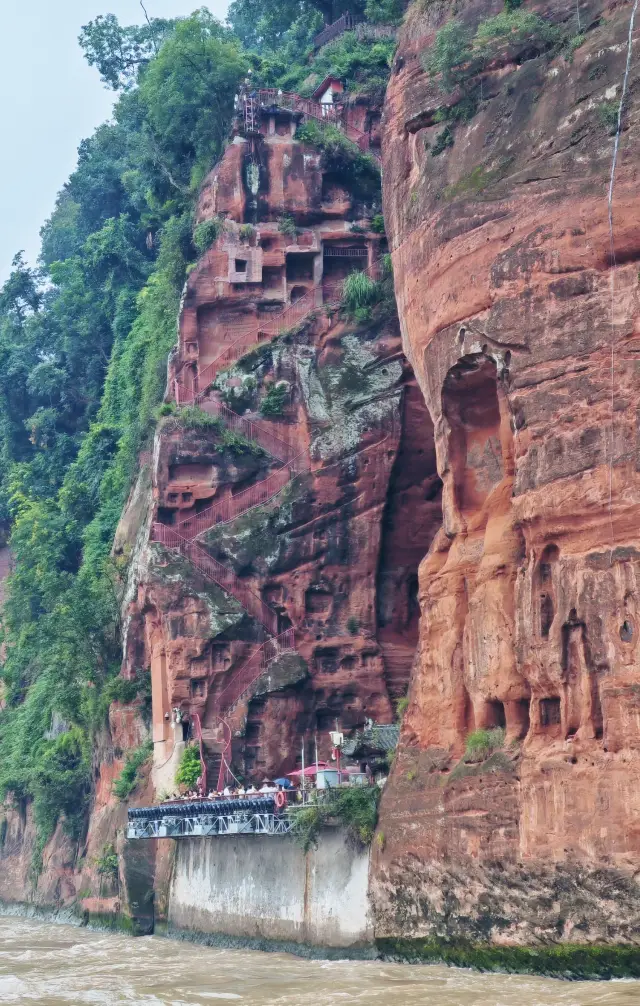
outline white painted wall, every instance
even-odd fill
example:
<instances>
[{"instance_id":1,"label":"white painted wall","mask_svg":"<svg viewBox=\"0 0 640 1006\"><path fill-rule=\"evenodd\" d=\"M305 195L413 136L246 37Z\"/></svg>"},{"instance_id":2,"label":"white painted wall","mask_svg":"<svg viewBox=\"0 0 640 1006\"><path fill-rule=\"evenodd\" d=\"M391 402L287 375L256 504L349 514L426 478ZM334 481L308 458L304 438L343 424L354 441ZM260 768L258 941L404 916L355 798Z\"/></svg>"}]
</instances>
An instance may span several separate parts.
<instances>
[{"instance_id":1,"label":"white painted wall","mask_svg":"<svg viewBox=\"0 0 640 1006\"><path fill-rule=\"evenodd\" d=\"M169 926L181 930L254 939L268 939L331 947L363 946L372 942L373 936L368 897L368 850L356 851L346 845L343 833L336 829L327 829L322 834L318 848L305 855L289 836L227 836L178 840L169 905Z\"/></svg>"}]
</instances>

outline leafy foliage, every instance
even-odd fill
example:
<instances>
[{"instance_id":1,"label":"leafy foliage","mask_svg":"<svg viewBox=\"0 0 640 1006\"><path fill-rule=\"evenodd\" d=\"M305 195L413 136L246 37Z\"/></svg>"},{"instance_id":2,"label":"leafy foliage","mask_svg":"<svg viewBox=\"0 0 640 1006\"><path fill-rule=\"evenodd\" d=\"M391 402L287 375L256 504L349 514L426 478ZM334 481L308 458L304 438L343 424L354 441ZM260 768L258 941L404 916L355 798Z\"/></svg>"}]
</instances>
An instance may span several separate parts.
<instances>
[{"instance_id":1,"label":"leafy foliage","mask_svg":"<svg viewBox=\"0 0 640 1006\"><path fill-rule=\"evenodd\" d=\"M79 146L78 164L42 231L41 270L29 270L19 254L0 294L0 540L9 536L15 565L2 615L3 661L0 670L5 706L0 712L0 795L33 800L41 847L61 815L72 833L80 835L90 794L92 737L103 727L120 663L118 595L121 571L109 557L114 531L136 470L139 451L152 432L166 380L166 358L176 338L176 319L187 266L198 254L192 242L192 209L198 181L220 153L232 111L233 95L246 63L238 42L204 10L187 19L153 25L153 32L120 29L115 19L100 19L83 29L84 50L111 86L122 89L112 120ZM53 737L52 723L66 723L65 732Z\"/></svg>"},{"instance_id":2,"label":"leafy foliage","mask_svg":"<svg viewBox=\"0 0 640 1006\"><path fill-rule=\"evenodd\" d=\"M365 7L365 15L368 22L375 23L397 24L402 20L403 10L403 5L401 0L367 0Z\"/></svg>"},{"instance_id":3,"label":"leafy foliage","mask_svg":"<svg viewBox=\"0 0 640 1006\"><path fill-rule=\"evenodd\" d=\"M97 858L95 863L98 874L113 879L117 879L119 866L117 853L113 844L106 844L103 848L100 856Z\"/></svg>"},{"instance_id":4,"label":"leafy foliage","mask_svg":"<svg viewBox=\"0 0 640 1006\"><path fill-rule=\"evenodd\" d=\"M377 283L364 272L356 271L348 275L343 285L343 303L348 314L360 321L363 316L363 312L367 312L379 299L380 293Z\"/></svg>"},{"instance_id":5,"label":"leafy foliage","mask_svg":"<svg viewBox=\"0 0 640 1006\"><path fill-rule=\"evenodd\" d=\"M279 217L278 222L278 230L284 235L290 238L295 239L297 235L297 228L294 220L292 216L288 214L284 214Z\"/></svg>"},{"instance_id":6,"label":"leafy foliage","mask_svg":"<svg viewBox=\"0 0 640 1006\"><path fill-rule=\"evenodd\" d=\"M379 196L381 183L379 166L375 158L362 152L356 144L345 136L341 130L330 124L325 125L313 120L307 120L297 131L297 139L315 147L322 152L322 167L356 196L369 201Z\"/></svg>"},{"instance_id":7,"label":"leafy foliage","mask_svg":"<svg viewBox=\"0 0 640 1006\"><path fill-rule=\"evenodd\" d=\"M505 736L505 732L503 728L496 728L492 729L479 729L474 731L467 736L465 747L465 758L477 760L483 758L487 758L491 753L504 745Z\"/></svg>"},{"instance_id":8,"label":"leafy foliage","mask_svg":"<svg viewBox=\"0 0 640 1006\"><path fill-rule=\"evenodd\" d=\"M284 411L284 407L289 394L289 390L288 385L284 382L278 382L270 385L265 395L260 404L260 411L263 416L268 417L274 417L281 416Z\"/></svg>"},{"instance_id":9,"label":"leafy foliage","mask_svg":"<svg viewBox=\"0 0 640 1006\"><path fill-rule=\"evenodd\" d=\"M95 20L82 27L78 41L90 66L96 66L103 82L115 90L133 86L140 68L148 63L170 30L174 27L176 22L155 18L149 23L142 26L121 27L114 14L98 15Z\"/></svg>"},{"instance_id":10,"label":"leafy foliage","mask_svg":"<svg viewBox=\"0 0 640 1006\"><path fill-rule=\"evenodd\" d=\"M447 126L440 132L436 138L433 146L431 150L431 156L435 157L444 152L448 148L454 146L454 137L449 127Z\"/></svg>"},{"instance_id":11,"label":"leafy foliage","mask_svg":"<svg viewBox=\"0 0 640 1006\"><path fill-rule=\"evenodd\" d=\"M185 786L190 789L196 786L198 780L202 772L199 749L196 745L187 746L183 751L179 766L176 773L176 784Z\"/></svg>"},{"instance_id":12,"label":"leafy foliage","mask_svg":"<svg viewBox=\"0 0 640 1006\"><path fill-rule=\"evenodd\" d=\"M602 101L597 107L597 112L598 118L602 126L607 130L608 134L613 136L617 132L618 124L619 102L613 101Z\"/></svg>"},{"instance_id":13,"label":"leafy foliage","mask_svg":"<svg viewBox=\"0 0 640 1006\"><path fill-rule=\"evenodd\" d=\"M521 58L530 58L548 51L561 42L562 34L559 28L536 13L518 8L513 6L480 23L475 33L467 26L455 19L448 22L437 32L432 46L423 61L425 68L433 75L441 75L440 85L443 91L450 93L458 86L465 90L470 79L493 61L510 53Z\"/></svg>"},{"instance_id":14,"label":"leafy foliage","mask_svg":"<svg viewBox=\"0 0 640 1006\"><path fill-rule=\"evenodd\" d=\"M198 224L194 230L193 237L193 243L198 251L202 255L211 246L223 230L223 222L218 218L213 218Z\"/></svg>"},{"instance_id":15,"label":"leafy foliage","mask_svg":"<svg viewBox=\"0 0 640 1006\"><path fill-rule=\"evenodd\" d=\"M128 754L125 761L125 765L113 786L113 793L121 800L125 800L133 791L140 780L140 771L143 766L151 757L153 750L153 745L150 740Z\"/></svg>"},{"instance_id":16,"label":"leafy foliage","mask_svg":"<svg viewBox=\"0 0 640 1006\"><path fill-rule=\"evenodd\" d=\"M292 830L292 835L305 852L317 845L321 830L329 821L337 819L346 830L348 839L356 846L365 846L370 844L373 838L377 819L380 790L378 786L355 786L326 791L317 791L317 802L294 812Z\"/></svg>"},{"instance_id":17,"label":"leafy foliage","mask_svg":"<svg viewBox=\"0 0 640 1006\"><path fill-rule=\"evenodd\" d=\"M406 695L396 700L396 714L398 721L402 721L402 719L408 707L409 703L409 699Z\"/></svg>"}]
</instances>

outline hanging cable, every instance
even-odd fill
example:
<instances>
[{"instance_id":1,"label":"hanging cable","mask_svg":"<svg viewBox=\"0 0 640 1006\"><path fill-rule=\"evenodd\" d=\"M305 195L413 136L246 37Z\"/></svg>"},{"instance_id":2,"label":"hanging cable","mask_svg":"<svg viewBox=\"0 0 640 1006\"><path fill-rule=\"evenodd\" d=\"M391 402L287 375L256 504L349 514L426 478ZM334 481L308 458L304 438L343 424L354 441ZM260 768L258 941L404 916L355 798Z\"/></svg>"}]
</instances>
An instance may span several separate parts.
<instances>
[{"instance_id":1,"label":"hanging cable","mask_svg":"<svg viewBox=\"0 0 640 1006\"><path fill-rule=\"evenodd\" d=\"M638 0L634 0L630 18L627 43L627 55L621 95L619 104L608 195L608 215L610 250L611 329L610 364L610 438L608 504L611 543L610 562L612 561L614 538L612 503L614 449L614 398L615 376L615 326L614 321L615 299L615 281L616 265L613 218L613 198L624 107L627 92L633 47L633 31L638 4Z\"/></svg>"}]
</instances>

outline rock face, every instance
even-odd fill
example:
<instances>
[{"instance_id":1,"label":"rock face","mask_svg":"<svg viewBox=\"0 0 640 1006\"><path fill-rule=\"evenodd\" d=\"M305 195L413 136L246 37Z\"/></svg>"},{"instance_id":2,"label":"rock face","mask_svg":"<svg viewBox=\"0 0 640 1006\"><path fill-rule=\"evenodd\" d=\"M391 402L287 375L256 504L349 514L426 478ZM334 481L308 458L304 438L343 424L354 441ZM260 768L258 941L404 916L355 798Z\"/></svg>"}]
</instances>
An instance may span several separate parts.
<instances>
[{"instance_id":1,"label":"rock face","mask_svg":"<svg viewBox=\"0 0 640 1006\"><path fill-rule=\"evenodd\" d=\"M474 0L461 9L439 4L410 11L393 68L383 125L384 201L403 339L434 427L438 471L443 483L443 523L420 567L420 638L397 759L383 801L372 875L378 934L430 935L529 943L539 940L637 940L640 914L640 707L638 586L639 564L638 372L640 220L637 202L639 64L632 64L614 188L612 244L609 236L607 195L614 143L605 123L621 93L631 5L584 4L580 9L585 38L572 57L506 50L485 69L473 118L451 125L446 147L437 108L455 102L422 67L438 29L455 14L473 30L500 5ZM576 33L575 7L563 3L547 11L567 38ZM474 729L496 729L482 752L464 755L466 738Z\"/></svg>"},{"instance_id":2,"label":"rock face","mask_svg":"<svg viewBox=\"0 0 640 1006\"><path fill-rule=\"evenodd\" d=\"M228 571L227 587L202 574L186 559L156 543L143 546L131 568L126 641L125 675L150 666L153 685L154 781L158 792L172 789L180 753L200 720L210 787L216 784L225 737L231 735L233 765L249 780L279 776L300 766L304 738L306 760L329 757L335 720L347 734L371 720L389 724L395 717L394 700L406 693L418 630L417 568L441 521L440 480L436 473L433 434L427 410L402 352L392 296L354 321L335 306L343 280L354 269L380 276L385 240L370 228L376 196L359 188L343 167L295 139L291 112L261 112L260 131L245 138L237 136L203 186L196 216L202 229L210 226L213 242L189 276L179 322L180 340L170 362L169 396L193 407L165 418L157 434L153 466L153 515L156 539L174 531L195 541L204 564L210 556ZM246 671L263 639L291 631L284 652L258 674ZM239 513L238 503L256 490L265 502ZM236 688L245 675L248 688Z\"/></svg>"}]
</instances>

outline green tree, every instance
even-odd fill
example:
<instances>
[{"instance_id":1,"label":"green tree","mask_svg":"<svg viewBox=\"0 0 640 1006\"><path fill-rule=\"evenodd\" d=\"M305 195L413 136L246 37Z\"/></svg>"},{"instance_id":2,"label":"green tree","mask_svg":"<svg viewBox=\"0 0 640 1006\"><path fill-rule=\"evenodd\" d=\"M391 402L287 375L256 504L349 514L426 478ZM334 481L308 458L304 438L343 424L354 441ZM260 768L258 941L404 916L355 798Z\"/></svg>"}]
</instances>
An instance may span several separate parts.
<instances>
[{"instance_id":1,"label":"green tree","mask_svg":"<svg viewBox=\"0 0 640 1006\"><path fill-rule=\"evenodd\" d=\"M103 82L115 90L131 87L136 81L139 70L149 62L157 52L162 43L176 24L175 20L153 18L144 25L124 27L120 25L116 16L112 14L99 16L82 27L78 40L81 47L90 66L96 66Z\"/></svg>"}]
</instances>

